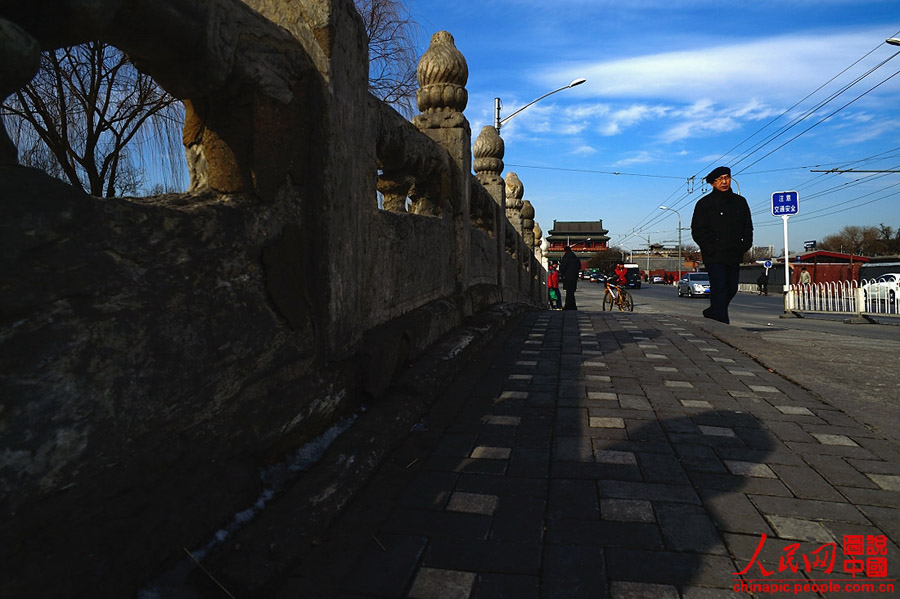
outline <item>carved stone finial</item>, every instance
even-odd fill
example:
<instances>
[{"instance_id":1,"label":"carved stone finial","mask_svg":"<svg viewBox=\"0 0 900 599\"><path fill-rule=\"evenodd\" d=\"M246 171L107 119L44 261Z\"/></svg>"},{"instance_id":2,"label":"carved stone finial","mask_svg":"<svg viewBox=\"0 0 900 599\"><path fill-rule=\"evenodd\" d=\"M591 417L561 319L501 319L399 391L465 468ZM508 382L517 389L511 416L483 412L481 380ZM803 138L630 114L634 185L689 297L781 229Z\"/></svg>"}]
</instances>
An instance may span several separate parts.
<instances>
[{"instance_id":1,"label":"carved stone finial","mask_svg":"<svg viewBox=\"0 0 900 599\"><path fill-rule=\"evenodd\" d=\"M465 88L468 77L468 69L466 61L462 54L455 46L453 37L449 32L439 31L432 36L429 48L420 58L417 69L417 79L419 87L416 97L419 110L424 113L447 111L462 112L467 104L467 92Z\"/></svg>"},{"instance_id":2,"label":"carved stone finial","mask_svg":"<svg viewBox=\"0 0 900 599\"><path fill-rule=\"evenodd\" d=\"M535 215L535 211L533 205L528 200L522 201L522 207L520 211L523 220L533 220Z\"/></svg>"},{"instance_id":3,"label":"carved stone finial","mask_svg":"<svg viewBox=\"0 0 900 599\"><path fill-rule=\"evenodd\" d=\"M496 129L492 126L485 126L475 141L473 148L474 161L473 166L475 173L479 175L494 175L499 176L504 167L503 158L505 151L505 146L503 141Z\"/></svg>"},{"instance_id":4,"label":"carved stone finial","mask_svg":"<svg viewBox=\"0 0 900 599\"><path fill-rule=\"evenodd\" d=\"M543 232L539 224L540 223L535 222L534 225L534 233L535 239L536 241L542 238L543 234ZM532 219L533 217L535 215L532 215Z\"/></svg>"},{"instance_id":5,"label":"carved stone finial","mask_svg":"<svg viewBox=\"0 0 900 599\"><path fill-rule=\"evenodd\" d=\"M508 209L520 210L523 206L522 198L524 194L524 187L520 180L515 172L510 172L505 176L506 188L506 208Z\"/></svg>"},{"instance_id":6,"label":"carved stone finial","mask_svg":"<svg viewBox=\"0 0 900 599\"><path fill-rule=\"evenodd\" d=\"M527 246L533 250L535 245L535 220L534 222L535 211L530 201L526 200L522 203L522 207L520 213L521 217L522 231L523 238Z\"/></svg>"}]
</instances>

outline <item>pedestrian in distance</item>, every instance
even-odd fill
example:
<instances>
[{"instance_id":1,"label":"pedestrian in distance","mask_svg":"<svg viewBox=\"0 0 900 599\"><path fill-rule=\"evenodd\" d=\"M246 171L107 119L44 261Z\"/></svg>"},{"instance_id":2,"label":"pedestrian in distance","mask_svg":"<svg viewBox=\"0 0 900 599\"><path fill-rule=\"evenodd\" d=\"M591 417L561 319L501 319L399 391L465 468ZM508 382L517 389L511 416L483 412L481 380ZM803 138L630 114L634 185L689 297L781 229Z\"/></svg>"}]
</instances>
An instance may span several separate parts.
<instances>
[{"instance_id":1,"label":"pedestrian in distance","mask_svg":"<svg viewBox=\"0 0 900 599\"><path fill-rule=\"evenodd\" d=\"M712 185L712 191L699 199L694 209L691 225L692 237L698 245L710 279L710 306L703 311L703 317L729 324L728 306L738 290L741 263L744 253L751 249L753 238L753 226L750 211L746 199L731 190L731 172L728 167L720 166L711 171L705 180Z\"/></svg>"},{"instance_id":2,"label":"pedestrian in distance","mask_svg":"<svg viewBox=\"0 0 900 599\"><path fill-rule=\"evenodd\" d=\"M551 308L561 310L562 306L561 296L559 286L559 273L555 264L550 266L550 270L548 273L548 292Z\"/></svg>"},{"instance_id":3,"label":"pedestrian in distance","mask_svg":"<svg viewBox=\"0 0 900 599\"><path fill-rule=\"evenodd\" d=\"M799 281L801 285L807 285L811 284L811 276L806 267L802 267L801 270Z\"/></svg>"},{"instance_id":4,"label":"pedestrian in distance","mask_svg":"<svg viewBox=\"0 0 900 599\"><path fill-rule=\"evenodd\" d=\"M559 264L559 275L562 279L564 288L566 292L565 304L562 310L577 310L575 299L575 295L579 274L581 270L581 261L567 244L564 248L564 254Z\"/></svg>"},{"instance_id":5,"label":"pedestrian in distance","mask_svg":"<svg viewBox=\"0 0 900 599\"><path fill-rule=\"evenodd\" d=\"M764 270L757 279L758 295L765 295L767 296L768 276L767 272Z\"/></svg>"}]
</instances>

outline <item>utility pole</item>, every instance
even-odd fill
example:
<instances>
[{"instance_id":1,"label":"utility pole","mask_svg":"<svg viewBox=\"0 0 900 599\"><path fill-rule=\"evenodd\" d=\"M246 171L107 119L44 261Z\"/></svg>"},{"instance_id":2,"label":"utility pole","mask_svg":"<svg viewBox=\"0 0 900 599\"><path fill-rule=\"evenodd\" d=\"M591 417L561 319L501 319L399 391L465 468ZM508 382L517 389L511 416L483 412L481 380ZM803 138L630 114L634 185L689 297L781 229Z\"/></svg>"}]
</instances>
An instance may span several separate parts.
<instances>
[{"instance_id":1,"label":"utility pole","mask_svg":"<svg viewBox=\"0 0 900 599\"><path fill-rule=\"evenodd\" d=\"M661 205L658 209L675 212L677 216L678 220L678 280L681 280L683 263L682 254L682 223L680 213L678 210ZM649 256L648 258L648 272L649 270Z\"/></svg>"}]
</instances>

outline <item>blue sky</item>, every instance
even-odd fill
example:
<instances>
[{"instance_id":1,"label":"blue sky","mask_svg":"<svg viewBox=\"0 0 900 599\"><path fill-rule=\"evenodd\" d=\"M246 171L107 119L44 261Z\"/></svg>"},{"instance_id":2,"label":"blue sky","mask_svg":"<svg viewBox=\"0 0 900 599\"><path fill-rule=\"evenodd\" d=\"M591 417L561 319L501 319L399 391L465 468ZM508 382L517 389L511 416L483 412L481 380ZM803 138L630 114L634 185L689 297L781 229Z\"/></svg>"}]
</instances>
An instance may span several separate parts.
<instances>
[{"instance_id":1,"label":"blue sky","mask_svg":"<svg viewBox=\"0 0 900 599\"><path fill-rule=\"evenodd\" d=\"M501 97L503 117L547 92L583 76L587 83L549 96L509 120L501 129L505 144L505 172L517 172L545 233L555 221L602 219L613 244L626 248L644 248L647 240L674 246L677 242L677 215L658 209L661 204L680 211L683 227L689 227L693 205L706 190L702 177L718 164L731 166L739 192L748 199L755 223L755 246L773 245L778 256L784 246L782 218L771 215L771 194L777 191L798 190L801 212L789 220L789 250L802 251L804 240L818 240L848 225L887 225L900 229L900 173L811 173L812 169L900 170L900 55L900 48L883 43L886 38L900 36L900 0L499 0L477 3L430 0L409 0L410 16L421 26L420 55L434 31L449 30L469 66L467 117L475 137L483 126L493 124L494 97ZM691 243L689 231L683 231L684 243ZM885 60L885 64L853 84Z\"/></svg>"}]
</instances>

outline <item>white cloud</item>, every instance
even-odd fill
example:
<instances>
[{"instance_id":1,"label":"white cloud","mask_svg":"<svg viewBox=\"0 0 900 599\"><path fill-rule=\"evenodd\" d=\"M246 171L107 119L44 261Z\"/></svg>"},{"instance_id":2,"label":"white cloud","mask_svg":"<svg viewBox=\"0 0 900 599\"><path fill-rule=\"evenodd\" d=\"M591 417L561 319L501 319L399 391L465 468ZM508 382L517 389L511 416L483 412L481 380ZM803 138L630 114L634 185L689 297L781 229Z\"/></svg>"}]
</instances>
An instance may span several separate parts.
<instances>
[{"instance_id":1,"label":"white cloud","mask_svg":"<svg viewBox=\"0 0 900 599\"><path fill-rule=\"evenodd\" d=\"M572 153L573 155L586 156L597 154L597 150L589 145L579 145Z\"/></svg>"},{"instance_id":2,"label":"white cloud","mask_svg":"<svg viewBox=\"0 0 900 599\"><path fill-rule=\"evenodd\" d=\"M746 113L740 108L735 109L718 107L710 99L702 99L680 110L671 111L671 119L669 123L659 136L662 141L669 143L695 137L701 137L736 130L741 126L740 120L735 117Z\"/></svg>"},{"instance_id":3,"label":"white cloud","mask_svg":"<svg viewBox=\"0 0 900 599\"><path fill-rule=\"evenodd\" d=\"M775 117L784 111L778 110L754 97L743 105L738 105L733 110L733 116L736 118L745 118L751 120L761 120Z\"/></svg>"},{"instance_id":4,"label":"white cloud","mask_svg":"<svg viewBox=\"0 0 900 599\"><path fill-rule=\"evenodd\" d=\"M831 75L839 73L857 58L870 51L883 31L865 30L851 33L820 34L810 33L764 38L711 47L703 45L705 38L697 35L697 48L651 54L606 61L568 61L561 65L547 65L545 80L549 82L570 77L586 77L587 83L574 89L570 93L596 98L661 99L667 101L694 102L702 98L712 98L715 102L746 103L749 89L755 97L778 103L799 98L817 88Z\"/></svg>"},{"instance_id":5,"label":"white cloud","mask_svg":"<svg viewBox=\"0 0 900 599\"><path fill-rule=\"evenodd\" d=\"M595 118L601 117L606 115L610 112L610 108L609 104L603 103L593 103L591 104L580 104L566 109L565 113L566 117L577 120Z\"/></svg>"},{"instance_id":6,"label":"white cloud","mask_svg":"<svg viewBox=\"0 0 900 599\"><path fill-rule=\"evenodd\" d=\"M896 134L900 129L900 120L880 117L867 113L848 115L848 117L835 124L835 130L840 131L836 138L836 144L841 145L850 145L864 143L887 134Z\"/></svg>"},{"instance_id":7,"label":"white cloud","mask_svg":"<svg viewBox=\"0 0 900 599\"><path fill-rule=\"evenodd\" d=\"M616 162L616 166L627 166L637 164L645 164L654 162L658 159L648 151L641 151L631 155L628 157Z\"/></svg>"},{"instance_id":8,"label":"white cloud","mask_svg":"<svg viewBox=\"0 0 900 599\"><path fill-rule=\"evenodd\" d=\"M637 105L633 105L626 108L615 111L611 117L618 123L625 126L631 126L642 121L654 118L659 118L664 116L670 111L665 107L659 106Z\"/></svg>"},{"instance_id":9,"label":"white cloud","mask_svg":"<svg viewBox=\"0 0 900 599\"><path fill-rule=\"evenodd\" d=\"M721 133L737 129L739 125L733 119L727 118L713 118L709 119L686 120L669 127L660 136L663 141L669 143L695 137L700 137L715 133Z\"/></svg>"}]
</instances>

